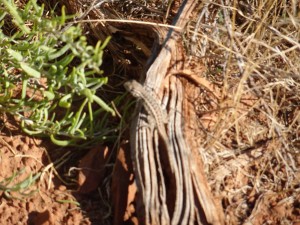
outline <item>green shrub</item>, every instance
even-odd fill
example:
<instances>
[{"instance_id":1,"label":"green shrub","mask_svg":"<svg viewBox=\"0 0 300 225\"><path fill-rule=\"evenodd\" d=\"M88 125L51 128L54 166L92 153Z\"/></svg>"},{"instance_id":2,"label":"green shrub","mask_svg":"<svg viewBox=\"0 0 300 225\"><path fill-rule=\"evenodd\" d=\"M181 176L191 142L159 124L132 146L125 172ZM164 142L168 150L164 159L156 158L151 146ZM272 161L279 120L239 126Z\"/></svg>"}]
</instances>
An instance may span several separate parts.
<instances>
[{"instance_id":1,"label":"green shrub","mask_svg":"<svg viewBox=\"0 0 300 225\"><path fill-rule=\"evenodd\" d=\"M102 43L98 42L95 47L88 44L80 26L66 25L66 20L70 18L66 16L63 7L61 16L44 17L44 7L37 5L36 0L30 0L21 10L10 0L0 0L0 112L12 114L19 119L22 130L31 135L50 136L52 141L57 144L63 146L77 143L88 138L103 137L106 129L105 118L99 118L99 114L105 117L109 114L114 115L114 110L105 103L101 98L96 95L107 82L108 78L103 76L100 67L102 63L103 50L108 43L109 38ZM12 19L14 28L7 32L8 21ZM97 129L97 135L94 134Z\"/></svg>"}]
</instances>

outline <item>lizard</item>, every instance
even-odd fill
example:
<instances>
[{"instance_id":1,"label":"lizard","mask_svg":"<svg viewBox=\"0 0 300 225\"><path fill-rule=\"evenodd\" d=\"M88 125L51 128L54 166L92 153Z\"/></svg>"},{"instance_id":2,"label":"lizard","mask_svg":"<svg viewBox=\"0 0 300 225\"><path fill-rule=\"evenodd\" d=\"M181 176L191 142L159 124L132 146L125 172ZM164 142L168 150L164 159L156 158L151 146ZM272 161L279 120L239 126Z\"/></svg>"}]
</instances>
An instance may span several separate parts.
<instances>
[{"instance_id":1,"label":"lizard","mask_svg":"<svg viewBox=\"0 0 300 225\"><path fill-rule=\"evenodd\" d=\"M124 86L127 91L131 93L134 97L139 99L142 100L144 106L148 114L152 115L154 118L158 131L158 132L162 139L166 147L169 148L170 145L168 136L165 127L166 122L167 124L167 119L158 102L152 94L145 90L143 86L140 83L135 80L131 80L124 83Z\"/></svg>"}]
</instances>

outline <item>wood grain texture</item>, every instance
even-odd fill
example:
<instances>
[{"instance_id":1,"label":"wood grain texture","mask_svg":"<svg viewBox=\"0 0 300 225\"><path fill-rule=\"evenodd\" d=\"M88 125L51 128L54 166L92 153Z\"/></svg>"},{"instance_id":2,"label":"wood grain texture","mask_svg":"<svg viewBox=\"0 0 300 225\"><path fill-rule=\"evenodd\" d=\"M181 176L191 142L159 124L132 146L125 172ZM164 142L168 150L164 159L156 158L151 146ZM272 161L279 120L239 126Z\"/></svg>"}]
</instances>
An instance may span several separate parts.
<instances>
[{"instance_id":1,"label":"wood grain texture","mask_svg":"<svg viewBox=\"0 0 300 225\"><path fill-rule=\"evenodd\" d=\"M181 32L170 29L164 32L160 30L159 35L165 34L161 49L147 71L144 86L150 92L154 92L161 100L161 107L168 112L168 116L169 120L166 127L167 133L169 138L172 155L175 158L176 166L171 168L166 157L170 157L157 137L157 130L152 129L147 118L148 114L140 106L138 116L132 125L134 127L131 140L132 146L132 158L135 166L138 189L140 192L140 203L145 210L143 215L145 219L141 224L224 224L223 212L216 205L210 192L202 166L202 162L197 153L197 146L193 146L185 137L184 128L186 122L183 113L183 105L185 100L184 87L180 79L172 75L184 69L184 51L181 43ZM173 25L184 28L189 16L196 5L196 1L183 1Z\"/></svg>"}]
</instances>

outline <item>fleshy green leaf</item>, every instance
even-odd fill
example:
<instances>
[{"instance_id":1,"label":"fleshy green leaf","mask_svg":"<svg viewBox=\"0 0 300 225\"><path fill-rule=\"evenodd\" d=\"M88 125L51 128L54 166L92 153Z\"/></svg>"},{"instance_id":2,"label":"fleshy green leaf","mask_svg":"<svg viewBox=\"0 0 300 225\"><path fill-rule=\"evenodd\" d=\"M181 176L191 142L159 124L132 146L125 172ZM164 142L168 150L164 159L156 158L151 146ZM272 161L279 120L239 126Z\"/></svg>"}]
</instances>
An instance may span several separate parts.
<instances>
[{"instance_id":1,"label":"fleshy green leaf","mask_svg":"<svg viewBox=\"0 0 300 225\"><path fill-rule=\"evenodd\" d=\"M31 67L25 63L23 62L21 62L20 65L21 68L25 71L28 76L36 78L40 78L41 77L41 73Z\"/></svg>"}]
</instances>

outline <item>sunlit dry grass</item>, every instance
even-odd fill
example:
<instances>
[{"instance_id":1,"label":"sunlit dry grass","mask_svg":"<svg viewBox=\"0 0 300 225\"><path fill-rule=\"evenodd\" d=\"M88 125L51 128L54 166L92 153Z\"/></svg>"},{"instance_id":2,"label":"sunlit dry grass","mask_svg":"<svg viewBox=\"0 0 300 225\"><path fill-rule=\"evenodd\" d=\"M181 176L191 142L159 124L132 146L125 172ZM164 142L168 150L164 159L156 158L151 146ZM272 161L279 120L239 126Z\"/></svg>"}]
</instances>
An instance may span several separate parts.
<instances>
[{"instance_id":1,"label":"sunlit dry grass","mask_svg":"<svg viewBox=\"0 0 300 225\"><path fill-rule=\"evenodd\" d=\"M258 212L263 201L259 201L269 190L273 193L284 192L280 197L274 194L279 202L289 197L296 201L294 194L300 192L296 182L299 177L299 166L300 104L300 41L300 5L295 1L256 1L244 3L216 1L202 3L197 20L191 22L187 34L187 44L191 50L191 54L198 56L206 66L205 77L215 83L223 91L223 98L219 106L229 105L231 109L219 111L215 126L209 129L210 134L203 145L206 151L201 151L207 166L208 176L216 195L221 196L227 219L228 224L239 224L247 220L255 224L262 224L266 222ZM263 215L272 219L287 218L287 215L275 215L271 213ZM293 195L288 190L295 190ZM292 206L290 201L287 206ZM289 221L293 221L293 216Z\"/></svg>"}]
</instances>

